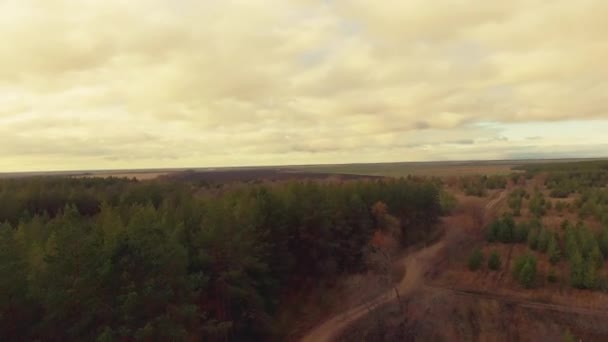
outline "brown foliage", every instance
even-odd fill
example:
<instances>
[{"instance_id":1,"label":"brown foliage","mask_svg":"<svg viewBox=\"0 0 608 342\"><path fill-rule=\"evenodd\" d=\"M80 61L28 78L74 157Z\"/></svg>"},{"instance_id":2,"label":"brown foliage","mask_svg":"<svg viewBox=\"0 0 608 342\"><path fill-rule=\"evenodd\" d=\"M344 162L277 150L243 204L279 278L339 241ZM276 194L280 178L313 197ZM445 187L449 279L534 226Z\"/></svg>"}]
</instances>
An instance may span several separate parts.
<instances>
[{"instance_id":1,"label":"brown foliage","mask_svg":"<svg viewBox=\"0 0 608 342\"><path fill-rule=\"evenodd\" d=\"M378 201L372 206L371 210L374 217L379 221L385 218L385 217L388 213L388 208L386 204L380 201Z\"/></svg>"}]
</instances>

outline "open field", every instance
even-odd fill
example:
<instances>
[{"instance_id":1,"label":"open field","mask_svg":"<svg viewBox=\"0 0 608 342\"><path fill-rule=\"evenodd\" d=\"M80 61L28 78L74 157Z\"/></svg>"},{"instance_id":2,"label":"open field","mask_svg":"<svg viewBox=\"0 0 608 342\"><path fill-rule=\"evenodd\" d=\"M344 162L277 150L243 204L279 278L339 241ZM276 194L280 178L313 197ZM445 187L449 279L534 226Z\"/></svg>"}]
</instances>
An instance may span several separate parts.
<instances>
[{"instance_id":1,"label":"open field","mask_svg":"<svg viewBox=\"0 0 608 342\"><path fill-rule=\"evenodd\" d=\"M100 177L135 178L139 180L148 180L171 174L187 172L196 172L202 178L207 178L213 181L222 181L226 179L230 181L263 179L274 178L286 179L299 178L285 174L301 174L305 173L312 174L311 178L318 178L322 175L330 174L347 175L361 175L387 177L423 176L440 177L476 175L505 175L518 171L513 169L522 166L547 163L564 163L599 159L570 159L532 160L527 160L466 161L409 162L344 164L267 166L243 167L190 168L146 169L118 170L97 170L34 172L20 172L0 173L0 178L16 178L40 176Z\"/></svg>"},{"instance_id":2,"label":"open field","mask_svg":"<svg viewBox=\"0 0 608 342\"><path fill-rule=\"evenodd\" d=\"M0 179L13 178L42 177L64 177L87 178L106 178L110 177L121 178L135 178L139 180L147 180L154 179L160 176L175 172L177 171L173 169L142 169L144 170L135 169L133 170L95 170L73 171L26 172L20 172L0 173Z\"/></svg>"},{"instance_id":3,"label":"open field","mask_svg":"<svg viewBox=\"0 0 608 342\"><path fill-rule=\"evenodd\" d=\"M433 176L437 177L458 175L487 174L507 174L511 173L513 167L521 164L511 161L504 162L440 162L406 163L389 163L367 164L324 165L295 167L296 170L333 173L373 175L377 176L398 177L402 177L410 175L419 176Z\"/></svg>"},{"instance_id":4,"label":"open field","mask_svg":"<svg viewBox=\"0 0 608 342\"><path fill-rule=\"evenodd\" d=\"M541 164L548 162L555 163L565 163L577 161L584 161L590 159L569 159L537 160L529 159L527 160L507 160L485 161L454 161L420 162L380 163L364 164L319 165L289 167L295 170L310 171L328 173L355 174L382 176L392 177L419 176L445 177L450 176L485 175L505 175L514 172L513 168L515 167L528 165Z\"/></svg>"}]
</instances>

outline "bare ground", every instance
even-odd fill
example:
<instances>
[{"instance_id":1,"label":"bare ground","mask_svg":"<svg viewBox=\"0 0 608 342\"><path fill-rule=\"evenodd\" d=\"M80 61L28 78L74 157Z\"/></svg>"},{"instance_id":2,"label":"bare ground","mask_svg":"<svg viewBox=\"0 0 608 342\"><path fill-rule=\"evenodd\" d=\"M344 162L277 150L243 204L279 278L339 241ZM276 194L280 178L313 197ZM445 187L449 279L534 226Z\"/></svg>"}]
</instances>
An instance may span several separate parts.
<instances>
[{"instance_id":1,"label":"bare ground","mask_svg":"<svg viewBox=\"0 0 608 342\"><path fill-rule=\"evenodd\" d=\"M393 288L370 301L342 313L326 321L301 339L305 342L312 342L331 341L337 337L344 329L357 320L368 314L378 307L382 305L397 299L397 294ZM444 241L439 241L433 245L411 254L405 257L402 261L406 270L406 274L396 288L400 297L407 297L414 290L420 287L423 283L424 276L430 262L437 253L444 246Z\"/></svg>"}]
</instances>

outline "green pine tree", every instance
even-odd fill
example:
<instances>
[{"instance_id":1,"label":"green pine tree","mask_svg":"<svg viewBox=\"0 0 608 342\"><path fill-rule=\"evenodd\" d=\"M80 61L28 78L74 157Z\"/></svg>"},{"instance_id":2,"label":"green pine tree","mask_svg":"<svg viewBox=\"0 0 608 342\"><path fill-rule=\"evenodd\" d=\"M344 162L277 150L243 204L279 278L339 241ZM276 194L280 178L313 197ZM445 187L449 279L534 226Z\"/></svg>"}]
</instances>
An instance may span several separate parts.
<instances>
[{"instance_id":1,"label":"green pine tree","mask_svg":"<svg viewBox=\"0 0 608 342\"><path fill-rule=\"evenodd\" d=\"M583 258L579 251L575 251L570 258L571 275L570 280L573 287L578 288L584 288L585 266Z\"/></svg>"},{"instance_id":2,"label":"green pine tree","mask_svg":"<svg viewBox=\"0 0 608 342\"><path fill-rule=\"evenodd\" d=\"M552 264L554 264L558 263L561 257L561 250L557 239L557 235L552 233L548 243L547 252L549 259Z\"/></svg>"},{"instance_id":3,"label":"green pine tree","mask_svg":"<svg viewBox=\"0 0 608 342\"><path fill-rule=\"evenodd\" d=\"M527 288L531 288L533 286L536 275L536 264L531 262L527 262L523 267L520 273L519 280L522 285Z\"/></svg>"}]
</instances>

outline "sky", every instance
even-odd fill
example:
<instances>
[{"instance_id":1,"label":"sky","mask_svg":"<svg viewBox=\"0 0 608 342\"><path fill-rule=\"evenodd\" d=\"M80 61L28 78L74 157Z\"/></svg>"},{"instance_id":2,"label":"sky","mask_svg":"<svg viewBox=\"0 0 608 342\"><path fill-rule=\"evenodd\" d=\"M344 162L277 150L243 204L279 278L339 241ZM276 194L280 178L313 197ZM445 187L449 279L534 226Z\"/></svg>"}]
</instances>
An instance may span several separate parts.
<instances>
[{"instance_id":1,"label":"sky","mask_svg":"<svg viewBox=\"0 0 608 342\"><path fill-rule=\"evenodd\" d=\"M0 0L0 81L0 172L58 170L190 167L450 160L585 157L606 157L608 145L608 26L608 0L514 0L508 1L420 0L397 1L355 0Z\"/></svg>"}]
</instances>

